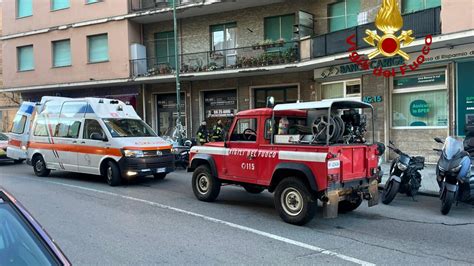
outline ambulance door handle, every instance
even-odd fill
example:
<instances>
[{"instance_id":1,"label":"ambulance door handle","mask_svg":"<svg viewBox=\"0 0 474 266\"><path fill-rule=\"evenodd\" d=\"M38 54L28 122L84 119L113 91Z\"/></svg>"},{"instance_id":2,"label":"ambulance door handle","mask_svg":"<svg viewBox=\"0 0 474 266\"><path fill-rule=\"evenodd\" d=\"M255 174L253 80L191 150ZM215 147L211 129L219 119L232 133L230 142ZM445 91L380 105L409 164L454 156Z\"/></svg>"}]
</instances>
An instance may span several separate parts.
<instances>
[{"instance_id":1,"label":"ambulance door handle","mask_svg":"<svg viewBox=\"0 0 474 266\"><path fill-rule=\"evenodd\" d=\"M86 142L85 141L81 141L81 144L85 144Z\"/></svg>"},{"instance_id":2,"label":"ambulance door handle","mask_svg":"<svg viewBox=\"0 0 474 266\"><path fill-rule=\"evenodd\" d=\"M77 144L77 141L72 141L73 144Z\"/></svg>"}]
</instances>

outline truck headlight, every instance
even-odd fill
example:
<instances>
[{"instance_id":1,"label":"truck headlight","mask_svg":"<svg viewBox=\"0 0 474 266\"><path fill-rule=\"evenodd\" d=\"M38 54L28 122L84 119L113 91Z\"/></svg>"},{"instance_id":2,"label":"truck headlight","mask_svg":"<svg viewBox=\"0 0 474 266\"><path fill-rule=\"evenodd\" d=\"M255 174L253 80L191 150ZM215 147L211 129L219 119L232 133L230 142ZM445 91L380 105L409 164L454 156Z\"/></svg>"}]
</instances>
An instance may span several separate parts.
<instances>
[{"instance_id":1,"label":"truck headlight","mask_svg":"<svg viewBox=\"0 0 474 266\"><path fill-rule=\"evenodd\" d=\"M400 162L399 163L398 161L397 166L401 171L405 171L407 168L408 167L404 164Z\"/></svg>"},{"instance_id":2,"label":"truck headlight","mask_svg":"<svg viewBox=\"0 0 474 266\"><path fill-rule=\"evenodd\" d=\"M144 157L144 155L143 151L139 150L124 150L123 152L125 156L126 157L130 157L135 158Z\"/></svg>"}]
</instances>

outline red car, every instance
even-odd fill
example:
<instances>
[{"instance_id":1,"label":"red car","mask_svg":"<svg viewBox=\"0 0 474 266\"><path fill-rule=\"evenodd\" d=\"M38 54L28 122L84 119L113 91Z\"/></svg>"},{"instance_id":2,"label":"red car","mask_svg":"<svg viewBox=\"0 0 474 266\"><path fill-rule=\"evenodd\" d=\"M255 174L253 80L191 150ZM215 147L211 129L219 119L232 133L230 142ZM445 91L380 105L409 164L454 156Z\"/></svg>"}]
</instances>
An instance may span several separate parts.
<instances>
[{"instance_id":1,"label":"red car","mask_svg":"<svg viewBox=\"0 0 474 266\"><path fill-rule=\"evenodd\" d=\"M369 201L369 207L378 204L377 178L378 174L378 157L381 153L380 145L366 141L367 111L373 115L373 109L371 105L359 101L339 100L324 100L326 101L277 105L273 108L264 108L239 112L236 116L225 141L196 146L191 149L189 171L193 171L192 185L195 196L201 201L214 201L219 195L221 184L234 184L243 186L249 193L259 193L266 189L275 193L274 197L276 209L283 220L289 223L301 225L311 220L315 213L318 199L324 203L324 217L336 217L338 212L348 212L357 208L365 198ZM373 119L371 133L373 140Z\"/></svg>"}]
</instances>

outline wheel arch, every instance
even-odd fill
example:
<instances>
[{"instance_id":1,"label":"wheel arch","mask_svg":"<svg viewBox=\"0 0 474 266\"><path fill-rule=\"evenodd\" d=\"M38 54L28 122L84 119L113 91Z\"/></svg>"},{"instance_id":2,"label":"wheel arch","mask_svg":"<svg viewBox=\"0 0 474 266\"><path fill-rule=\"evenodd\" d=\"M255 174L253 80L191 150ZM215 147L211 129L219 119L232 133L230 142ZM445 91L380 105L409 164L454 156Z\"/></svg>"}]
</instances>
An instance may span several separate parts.
<instances>
[{"instance_id":1,"label":"wheel arch","mask_svg":"<svg viewBox=\"0 0 474 266\"><path fill-rule=\"evenodd\" d=\"M111 157L105 157L101 159L99 166L99 171L100 175L104 176L105 175L106 167L108 162L111 161L115 163L120 167L117 160L115 158Z\"/></svg>"},{"instance_id":2,"label":"wheel arch","mask_svg":"<svg viewBox=\"0 0 474 266\"><path fill-rule=\"evenodd\" d=\"M285 178L292 176L300 179L314 192L318 192L318 187L316 181L315 176L311 170L307 165L299 163L289 163L285 162L283 163L279 163L276 167L273 172L271 181L270 185L268 189L271 193L275 190L279 182Z\"/></svg>"},{"instance_id":3,"label":"wheel arch","mask_svg":"<svg viewBox=\"0 0 474 266\"><path fill-rule=\"evenodd\" d=\"M211 171L211 173L214 177L218 177L218 173L216 165L214 160L211 155L205 154L196 154L192 159L190 165L189 169L188 167L188 172L192 171L201 165L206 164L208 165Z\"/></svg>"}]
</instances>

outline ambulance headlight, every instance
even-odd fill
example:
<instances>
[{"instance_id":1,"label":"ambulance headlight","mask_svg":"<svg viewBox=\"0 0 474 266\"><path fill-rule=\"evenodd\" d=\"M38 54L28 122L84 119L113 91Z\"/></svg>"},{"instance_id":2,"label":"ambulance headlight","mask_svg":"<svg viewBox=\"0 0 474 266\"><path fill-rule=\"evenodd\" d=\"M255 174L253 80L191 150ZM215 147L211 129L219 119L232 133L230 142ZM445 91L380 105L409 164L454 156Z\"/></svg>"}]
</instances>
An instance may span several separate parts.
<instances>
[{"instance_id":1,"label":"ambulance headlight","mask_svg":"<svg viewBox=\"0 0 474 266\"><path fill-rule=\"evenodd\" d=\"M124 150L123 152L126 158L127 157L137 158L140 157L144 157L144 155L143 151L139 150Z\"/></svg>"}]
</instances>

